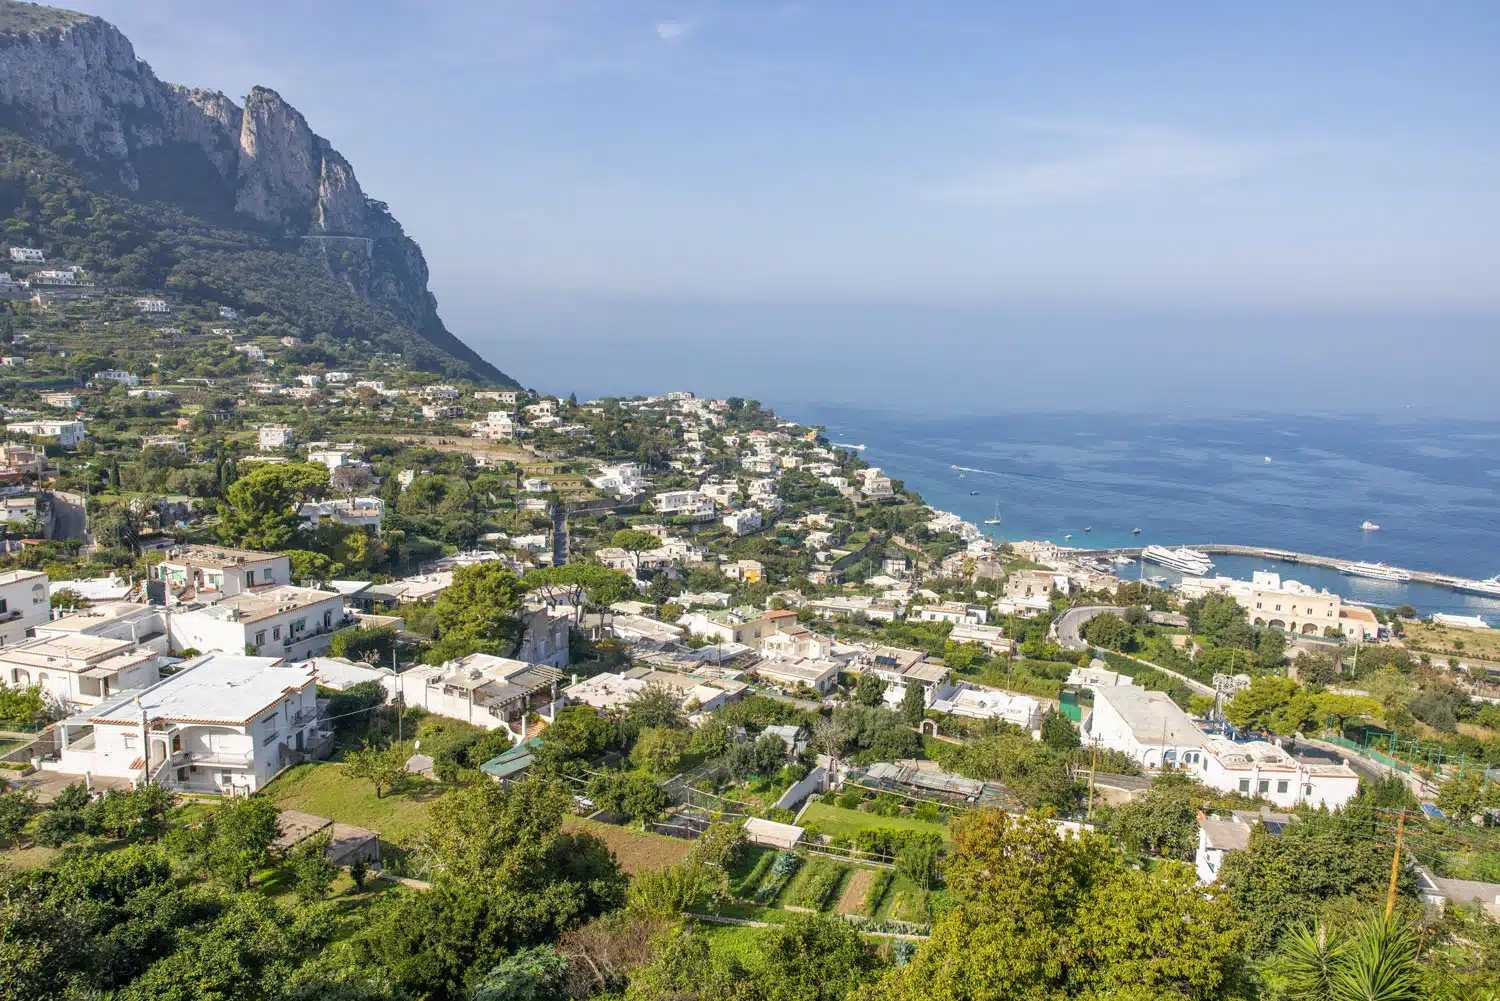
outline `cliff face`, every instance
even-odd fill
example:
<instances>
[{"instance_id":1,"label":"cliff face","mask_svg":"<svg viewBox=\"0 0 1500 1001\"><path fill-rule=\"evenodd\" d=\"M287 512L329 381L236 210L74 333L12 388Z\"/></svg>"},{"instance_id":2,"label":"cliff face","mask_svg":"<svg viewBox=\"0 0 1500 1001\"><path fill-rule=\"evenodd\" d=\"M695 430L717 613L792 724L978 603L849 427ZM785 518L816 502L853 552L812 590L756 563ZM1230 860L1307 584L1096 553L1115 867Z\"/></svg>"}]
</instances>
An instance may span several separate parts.
<instances>
[{"instance_id":1,"label":"cliff face","mask_svg":"<svg viewBox=\"0 0 1500 1001\"><path fill-rule=\"evenodd\" d=\"M0 124L73 160L109 182L144 197L174 202L191 211L266 229L318 259L358 295L385 308L435 346L471 364L482 376L512 382L445 329L427 287L428 271L422 253L382 204L365 196L350 164L273 90L255 87L242 107L222 94L160 82L123 34L100 18L9 0L0 0Z\"/></svg>"}]
</instances>

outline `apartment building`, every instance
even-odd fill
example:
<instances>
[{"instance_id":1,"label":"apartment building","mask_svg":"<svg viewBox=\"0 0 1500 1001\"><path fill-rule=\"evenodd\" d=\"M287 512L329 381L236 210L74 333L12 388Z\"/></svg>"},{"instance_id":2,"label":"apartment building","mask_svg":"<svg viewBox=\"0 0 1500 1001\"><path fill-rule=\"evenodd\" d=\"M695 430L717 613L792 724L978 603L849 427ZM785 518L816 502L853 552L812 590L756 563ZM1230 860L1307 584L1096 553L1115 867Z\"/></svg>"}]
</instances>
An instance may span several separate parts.
<instances>
[{"instance_id":1,"label":"apartment building","mask_svg":"<svg viewBox=\"0 0 1500 1001\"><path fill-rule=\"evenodd\" d=\"M43 571L15 570L0 573L0 648L12 646L34 635L37 628L50 620L49 578Z\"/></svg>"}]
</instances>

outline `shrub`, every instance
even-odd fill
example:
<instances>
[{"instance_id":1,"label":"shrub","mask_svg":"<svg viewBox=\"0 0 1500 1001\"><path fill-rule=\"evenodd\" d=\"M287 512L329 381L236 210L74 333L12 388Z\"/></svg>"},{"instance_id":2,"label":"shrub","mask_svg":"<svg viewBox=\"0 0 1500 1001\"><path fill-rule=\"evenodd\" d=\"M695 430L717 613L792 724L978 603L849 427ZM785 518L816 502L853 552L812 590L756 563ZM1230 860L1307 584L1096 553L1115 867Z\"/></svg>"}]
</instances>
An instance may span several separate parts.
<instances>
[{"instance_id":1,"label":"shrub","mask_svg":"<svg viewBox=\"0 0 1500 1001\"><path fill-rule=\"evenodd\" d=\"M804 875L796 896L795 903L799 906L820 910L824 908L831 893L841 880L846 870L844 866L830 859L819 859L811 864Z\"/></svg>"},{"instance_id":2,"label":"shrub","mask_svg":"<svg viewBox=\"0 0 1500 1001\"><path fill-rule=\"evenodd\" d=\"M802 864L801 856L789 851L780 851L775 856L770 875L762 884L756 893L754 898L757 903L768 903L777 896Z\"/></svg>"},{"instance_id":3,"label":"shrub","mask_svg":"<svg viewBox=\"0 0 1500 1001\"><path fill-rule=\"evenodd\" d=\"M759 857L751 871L732 890L737 896L748 897L752 895L765 879L777 857L775 852L766 852Z\"/></svg>"},{"instance_id":4,"label":"shrub","mask_svg":"<svg viewBox=\"0 0 1500 1001\"><path fill-rule=\"evenodd\" d=\"M885 870L879 870L867 891L861 911L866 915L873 918L878 910L881 901L888 889L893 879L892 872Z\"/></svg>"}]
</instances>

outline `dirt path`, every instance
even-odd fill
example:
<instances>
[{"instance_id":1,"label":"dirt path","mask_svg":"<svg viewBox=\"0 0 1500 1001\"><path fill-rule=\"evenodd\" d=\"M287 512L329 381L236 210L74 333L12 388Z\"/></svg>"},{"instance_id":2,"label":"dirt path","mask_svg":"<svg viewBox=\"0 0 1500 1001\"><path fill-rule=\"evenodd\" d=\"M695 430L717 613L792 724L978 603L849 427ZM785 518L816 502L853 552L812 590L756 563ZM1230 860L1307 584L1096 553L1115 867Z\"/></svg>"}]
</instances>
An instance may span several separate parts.
<instances>
[{"instance_id":1,"label":"dirt path","mask_svg":"<svg viewBox=\"0 0 1500 1001\"><path fill-rule=\"evenodd\" d=\"M838 914L857 914L862 913L866 896L875 878L875 873L871 870L857 867L847 884L836 909Z\"/></svg>"}]
</instances>

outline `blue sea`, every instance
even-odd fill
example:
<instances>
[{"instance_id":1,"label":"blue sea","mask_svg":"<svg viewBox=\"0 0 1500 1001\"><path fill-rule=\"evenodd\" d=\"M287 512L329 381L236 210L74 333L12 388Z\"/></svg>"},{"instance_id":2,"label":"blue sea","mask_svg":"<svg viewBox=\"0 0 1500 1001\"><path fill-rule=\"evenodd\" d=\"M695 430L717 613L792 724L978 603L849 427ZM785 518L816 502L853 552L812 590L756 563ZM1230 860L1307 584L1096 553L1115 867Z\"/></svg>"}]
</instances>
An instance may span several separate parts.
<instances>
[{"instance_id":1,"label":"blue sea","mask_svg":"<svg viewBox=\"0 0 1500 1001\"><path fill-rule=\"evenodd\" d=\"M1480 578L1500 573L1500 426L1492 422L1321 416L1160 417L1089 414L1021 414L984 417L922 417L886 411L783 401L776 410L800 422L823 425L834 442L866 445L863 457L940 509L956 512L1002 540L1039 539L1085 547L1224 543L1256 545ZM1500 601L1419 584L1403 585L1346 576L1329 570L1262 559L1215 556L1216 573L1243 578L1262 568L1371 604L1480 615L1500 627ZM1377 532L1360 530L1366 519L1382 526ZM998 509L1000 526L982 526ZM1146 573L1175 576L1158 566Z\"/></svg>"}]
</instances>

